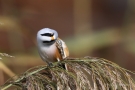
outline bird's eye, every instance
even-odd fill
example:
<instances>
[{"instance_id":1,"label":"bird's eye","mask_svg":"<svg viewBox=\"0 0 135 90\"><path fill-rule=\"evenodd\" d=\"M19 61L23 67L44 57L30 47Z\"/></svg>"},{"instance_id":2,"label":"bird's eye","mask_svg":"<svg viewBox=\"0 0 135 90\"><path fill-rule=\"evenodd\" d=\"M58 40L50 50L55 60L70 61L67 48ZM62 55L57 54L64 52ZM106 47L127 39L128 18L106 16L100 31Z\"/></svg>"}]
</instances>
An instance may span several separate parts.
<instances>
[{"instance_id":1,"label":"bird's eye","mask_svg":"<svg viewBox=\"0 0 135 90\"><path fill-rule=\"evenodd\" d=\"M41 36L50 36L50 37L54 35L54 33L43 33L45 34L41 34Z\"/></svg>"}]
</instances>

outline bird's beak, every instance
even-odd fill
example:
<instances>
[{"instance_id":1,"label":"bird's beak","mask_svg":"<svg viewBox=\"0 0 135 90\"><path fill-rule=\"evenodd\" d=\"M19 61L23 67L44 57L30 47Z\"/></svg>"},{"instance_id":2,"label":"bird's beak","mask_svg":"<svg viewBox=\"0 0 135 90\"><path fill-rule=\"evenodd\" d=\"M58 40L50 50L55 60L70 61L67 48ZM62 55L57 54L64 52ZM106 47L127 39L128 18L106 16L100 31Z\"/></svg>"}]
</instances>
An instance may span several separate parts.
<instances>
[{"instance_id":1,"label":"bird's beak","mask_svg":"<svg viewBox=\"0 0 135 90\"><path fill-rule=\"evenodd\" d=\"M56 39L53 35L51 38L51 40L55 40Z\"/></svg>"}]
</instances>

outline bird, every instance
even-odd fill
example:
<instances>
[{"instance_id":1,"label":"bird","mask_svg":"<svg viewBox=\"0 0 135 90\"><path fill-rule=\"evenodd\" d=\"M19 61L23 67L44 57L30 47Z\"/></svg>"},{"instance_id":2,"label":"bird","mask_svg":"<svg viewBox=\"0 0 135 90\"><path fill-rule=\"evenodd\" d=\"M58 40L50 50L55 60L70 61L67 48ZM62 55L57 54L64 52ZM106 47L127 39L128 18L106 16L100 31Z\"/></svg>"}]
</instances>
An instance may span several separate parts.
<instances>
[{"instance_id":1,"label":"bird","mask_svg":"<svg viewBox=\"0 0 135 90\"><path fill-rule=\"evenodd\" d=\"M58 34L56 30L48 28L44 28L40 30L37 32L37 41L38 51L40 56L42 60L46 62L49 66L51 66L53 62L57 62L65 59L69 56L69 52L68 48L63 40L61 40L58 36Z\"/></svg>"}]
</instances>

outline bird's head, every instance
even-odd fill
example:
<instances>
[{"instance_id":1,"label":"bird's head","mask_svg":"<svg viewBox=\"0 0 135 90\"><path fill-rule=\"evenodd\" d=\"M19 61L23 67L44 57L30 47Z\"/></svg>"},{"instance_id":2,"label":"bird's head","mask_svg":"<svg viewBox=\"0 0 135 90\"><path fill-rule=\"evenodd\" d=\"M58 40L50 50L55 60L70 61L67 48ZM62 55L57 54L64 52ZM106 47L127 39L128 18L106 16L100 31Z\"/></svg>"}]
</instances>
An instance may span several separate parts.
<instances>
[{"instance_id":1,"label":"bird's head","mask_svg":"<svg viewBox=\"0 0 135 90\"><path fill-rule=\"evenodd\" d=\"M41 29L39 32L38 30L37 36L37 40L38 44L44 45L48 45L53 44L58 37L58 33L54 30L49 28L45 28Z\"/></svg>"}]
</instances>

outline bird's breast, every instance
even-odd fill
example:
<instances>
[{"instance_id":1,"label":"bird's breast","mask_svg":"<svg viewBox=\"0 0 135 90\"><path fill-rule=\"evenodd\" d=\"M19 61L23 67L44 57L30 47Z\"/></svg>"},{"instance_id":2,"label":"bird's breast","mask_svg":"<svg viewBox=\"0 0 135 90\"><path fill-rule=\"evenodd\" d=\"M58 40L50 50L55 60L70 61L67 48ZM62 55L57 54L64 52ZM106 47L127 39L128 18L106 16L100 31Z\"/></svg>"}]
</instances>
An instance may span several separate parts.
<instances>
[{"instance_id":1,"label":"bird's breast","mask_svg":"<svg viewBox=\"0 0 135 90\"><path fill-rule=\"evenodd\" d=\"M50 62L56 62L57 61L55 56L57 48L55 45L55 44L52 45L47 47L43 47L42 46L41 51L43 55L44 57L45 55L46 60Z\"/></svg>"}]
</instances>

